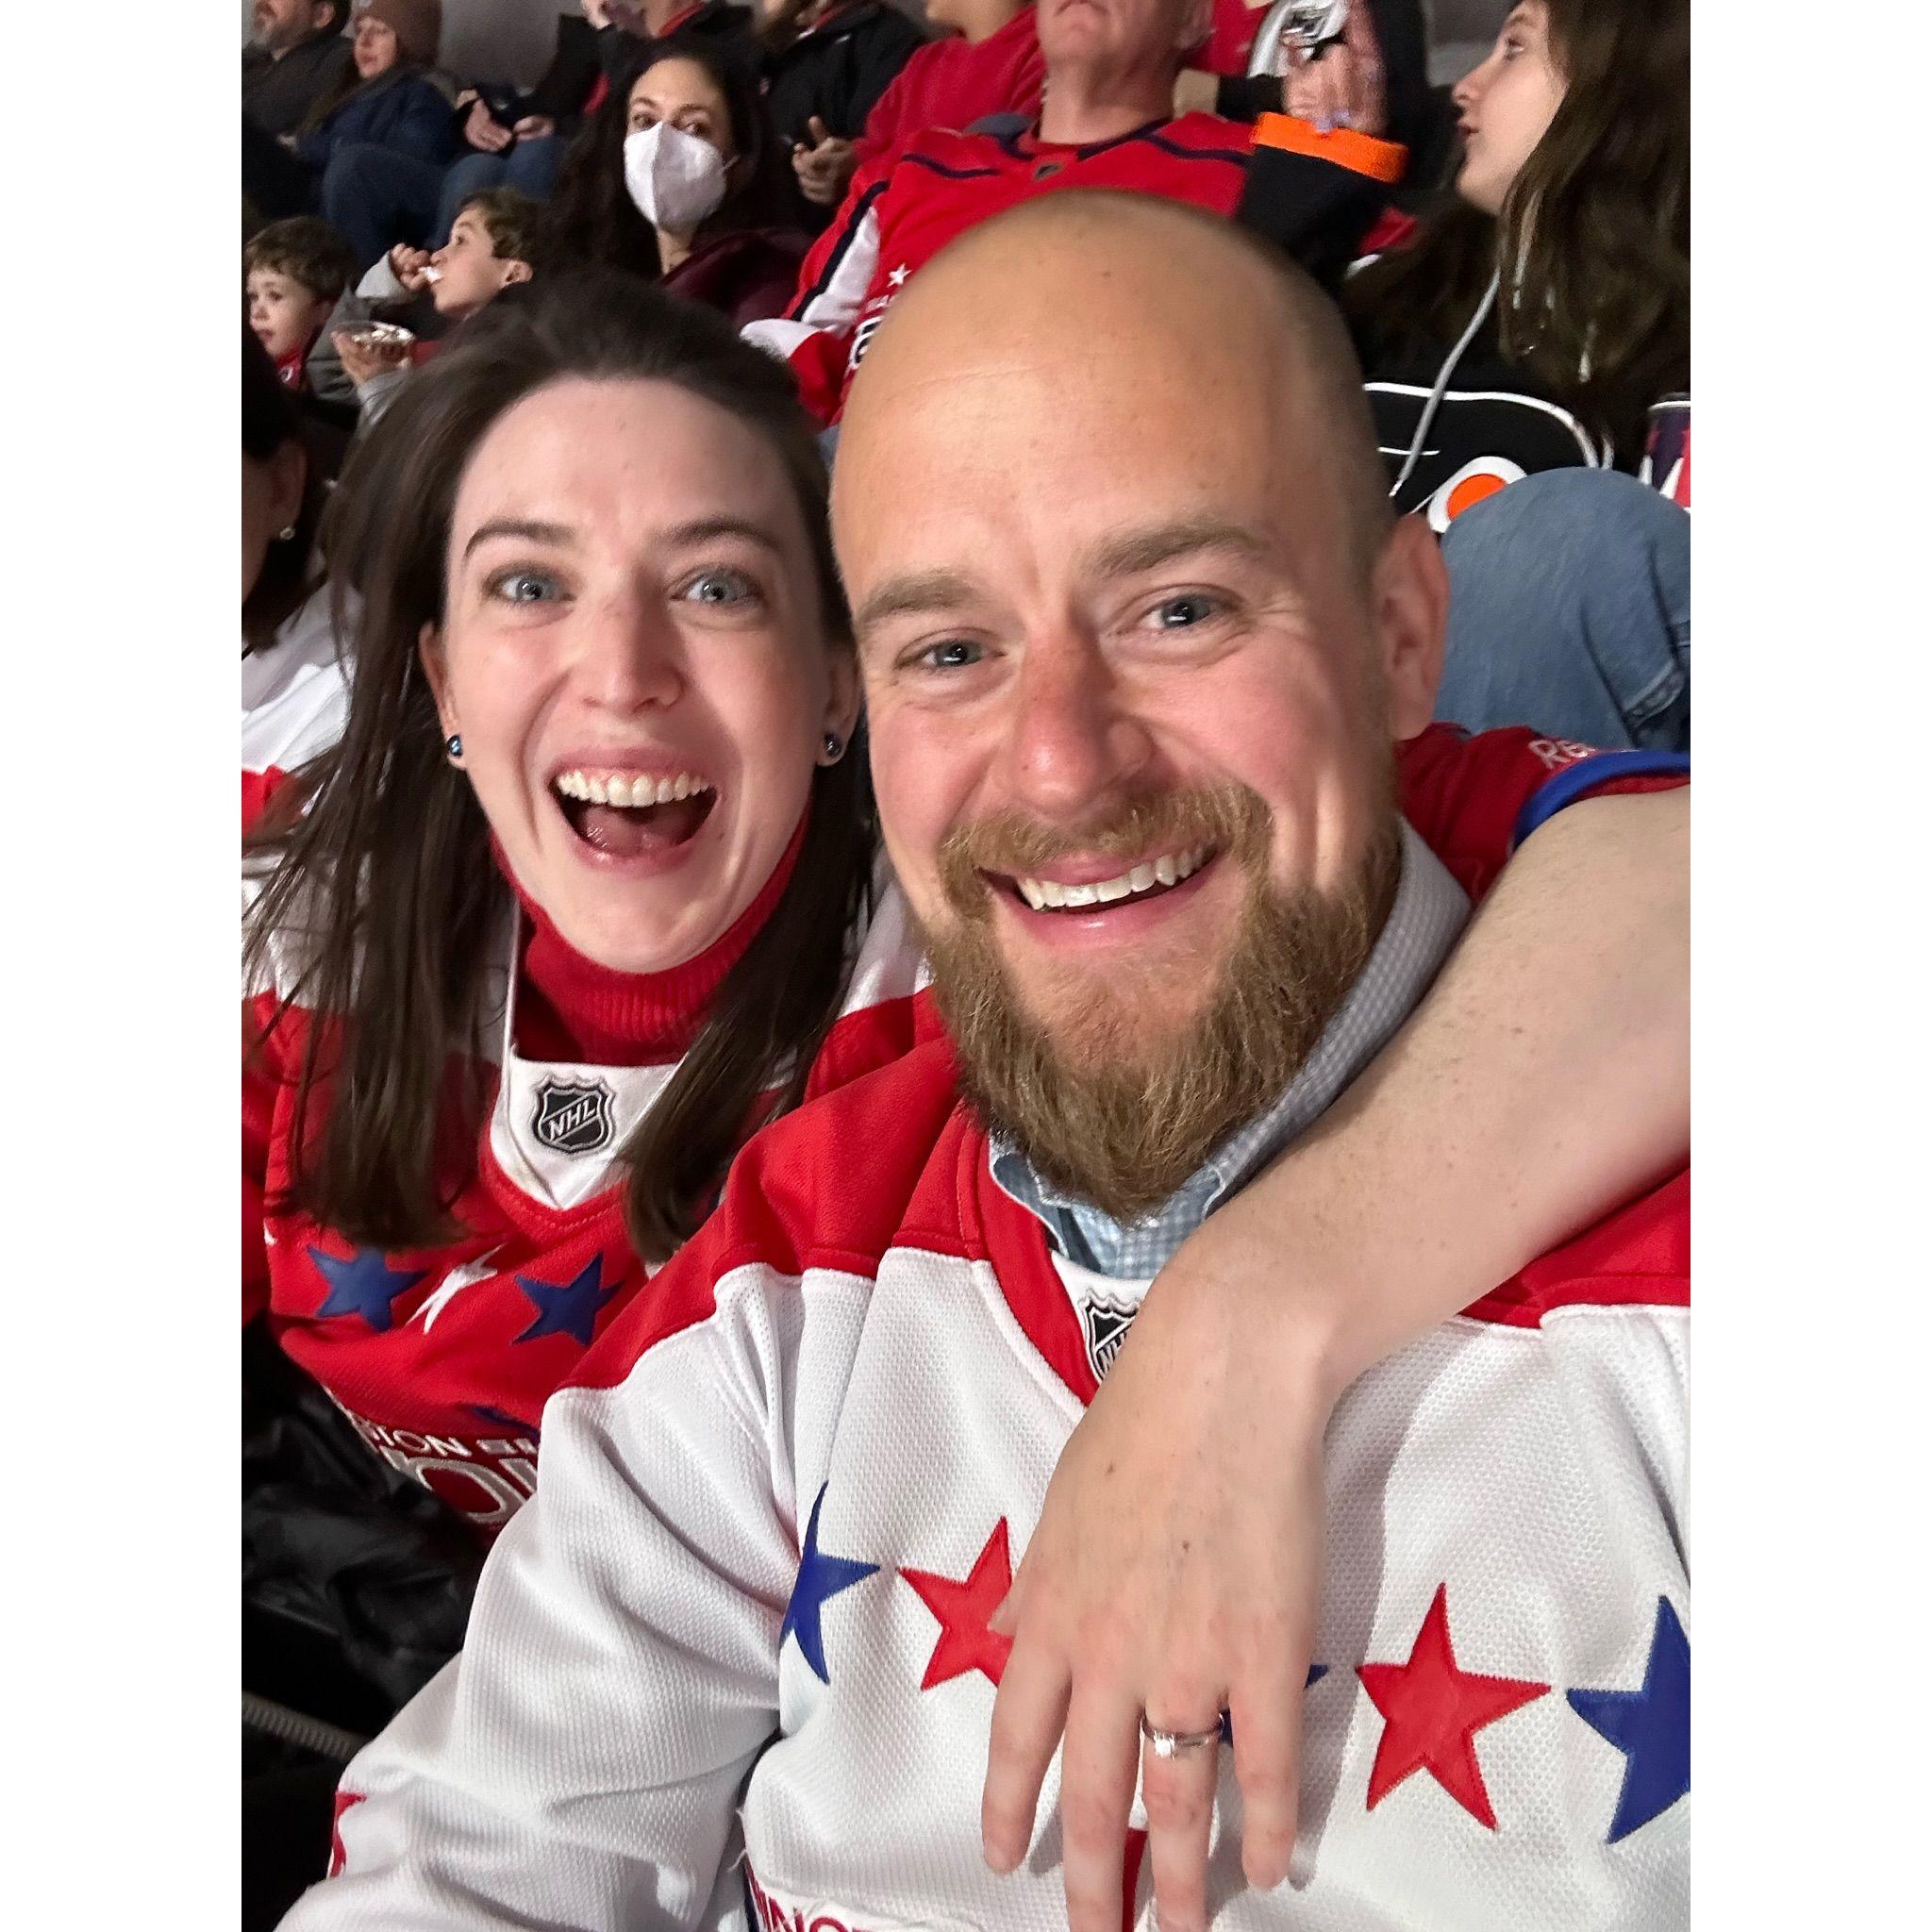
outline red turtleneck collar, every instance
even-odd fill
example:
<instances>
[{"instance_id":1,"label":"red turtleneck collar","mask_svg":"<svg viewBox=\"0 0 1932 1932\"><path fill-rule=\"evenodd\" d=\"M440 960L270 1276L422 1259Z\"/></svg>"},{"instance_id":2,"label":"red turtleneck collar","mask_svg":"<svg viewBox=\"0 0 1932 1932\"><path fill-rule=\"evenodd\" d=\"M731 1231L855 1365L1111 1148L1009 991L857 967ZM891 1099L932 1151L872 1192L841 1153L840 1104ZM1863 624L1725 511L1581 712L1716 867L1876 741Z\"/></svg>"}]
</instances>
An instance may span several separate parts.
<instances>
[{"instance_id":1,"label":"red turtleneck collar","mask_svg":"<svg viewBox=\"0 0 1932 1932\"><path fill-rule=\"evenodd\" d=\"M807 812L772 874L751 904L724 934L693 958L657 974L628 974L599 965L574 949L518 882L492 839L492 851L525 914L526 926L520 967L515 1022L515 1049L524 1058L615 1066L665 1064L680 1058L694 1041L721 984L768 920L795 869L809 816Z\"/></svg>"}]
</instances>

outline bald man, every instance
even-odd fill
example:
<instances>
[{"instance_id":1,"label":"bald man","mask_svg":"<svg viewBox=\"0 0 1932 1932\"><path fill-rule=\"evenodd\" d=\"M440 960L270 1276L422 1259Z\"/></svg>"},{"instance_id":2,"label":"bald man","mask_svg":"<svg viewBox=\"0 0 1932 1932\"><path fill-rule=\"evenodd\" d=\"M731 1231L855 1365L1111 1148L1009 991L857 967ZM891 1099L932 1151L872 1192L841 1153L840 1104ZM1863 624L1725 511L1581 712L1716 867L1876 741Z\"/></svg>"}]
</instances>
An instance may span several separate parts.
<instances>
[{"instance_id":1,"label":"bald man","mask_svg":"<svg viewBox=\"0 0 1932 1932\"><path fill-rule=\"evenodd\" d=\"M836 533L856 611L885 841L929 948L947 1039L768 1128L736 1163L721 1208L546 1410L541 1487L490 1558L463 1654L349 1770L340 1824L343 1866L288 1923L312 1927L1027 1927L1151 1923L1153 1863L1187 1845L1132 1833L1124 1870L1066 1874L1056 1767L1018 1869L998 1876L980 1855L980 1772L1008 1641L990 1629L1061 1449L1154 1270L1191 1227L1310 1125L1419 1001L1469 911L1462 889L1396 811L1393 745L1426 729L1441 642L1443 575L1425 527L1391 522L1348 346L1316 291L1223 225L1141 199L1066 195L991 223L935 262L883 331L852 398L835 499ZM1672 1926L1686 1917L1688 1790L1685 1524L1686 1177L1680 1175L1530 1267L1351 1389L1328 1429L1325 1594L1305 1698L1302 1815L1292 1888L1243 1889L1241 1811L1210 1686L1146 1712L1148 1807L1191 1818L1208 1849L1206 1891L1170 1872L1160 1908L1169 1926ZM1301 1663L1231 1715L1237 1752L1303 1696Z\"/></svg>"}]
</instances>

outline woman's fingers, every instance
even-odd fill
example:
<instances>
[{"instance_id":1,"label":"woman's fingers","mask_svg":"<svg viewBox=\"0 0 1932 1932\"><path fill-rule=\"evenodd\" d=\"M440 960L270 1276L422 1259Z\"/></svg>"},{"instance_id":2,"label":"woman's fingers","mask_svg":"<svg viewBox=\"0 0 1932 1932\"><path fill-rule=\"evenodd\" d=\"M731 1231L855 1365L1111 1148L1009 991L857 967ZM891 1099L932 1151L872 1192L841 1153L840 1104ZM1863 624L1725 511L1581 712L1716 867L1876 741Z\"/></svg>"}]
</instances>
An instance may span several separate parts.
<instances>
[{"instance_id":1,"label":"woman's fingers","mask_svg":"<svg viewBox=\"0 0 1932 1932\"><path fill-rule=\"evenodd\" d=\"M1014 1870L1025 1856L1030 1842L1040 1791L1068 1714L1070 1677L1062 1658L1035 1635L1032 1641L1016 1641L1000 1677L994 1703L982 1802L983 1854L991 1869L1002 1874Z\"/></svg>"},{"instance_id":2,"label":"woman's fingers","mask_svg":"<svg viewBox=\"0 0 1932 1932\"><path fill-rule=\"evenodd\" d=\"M1241 1792L1241 1850L1243 1872L1249 1885L1258 1890L1272 1889L1288 1877L1298 1824L1302 1713L1307 1669L1305 1644L1284 1653L1230 1698L1235 1774Z\"/></svg>"},{"instance_id":3,"label":"woman's fingers","mask_svg":"<svg viewBox=\"0 0 1932 1932\"><path fill-rule=\"evenodd\" d=\"M1067 1711L1059 1806L1064 1840L1064 1874L1069 1932L1118 1932L1123 1921L1124 1855L1139 1762L1139 1706L1111 1688L1087 1691L1076 1681Z\"/></svg>"},{"instance_id":4,"label":"woman's fingers","mask_svg":"<svg viewBox=\"0 0 1932 1932\"><path fill-rule=\"evenodd\" d=\"M1214 1733L1202 1744L1183 1743L1165 1756L1153 1740L1142 1740L1141 1772L1158 1923L1162 1932L1205 1932L1207 1918L1206 1880L1220 1754L1219 1719L1211 1699L1195 1698L1184 1705L1157 1704L1161 1716L1149 1718L1150 1724L1174 1733Z\"/></svg>"}]
</instances>

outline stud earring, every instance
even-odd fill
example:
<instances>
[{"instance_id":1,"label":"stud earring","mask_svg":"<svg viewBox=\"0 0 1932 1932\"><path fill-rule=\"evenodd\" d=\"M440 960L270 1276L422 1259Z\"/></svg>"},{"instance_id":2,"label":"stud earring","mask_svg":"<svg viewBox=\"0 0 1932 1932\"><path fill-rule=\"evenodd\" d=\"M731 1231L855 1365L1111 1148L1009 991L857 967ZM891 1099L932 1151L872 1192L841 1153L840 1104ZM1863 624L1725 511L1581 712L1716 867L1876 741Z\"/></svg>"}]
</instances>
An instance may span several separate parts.
<instances>
[{"instance_id":1,"label":"stud earring","mask_svg":"<svg viewBox=\"0 0 1932 1932\"><path fill-rule=\"evenodd\" d=\"M842 756L844 745L836 734L827 732L824 740L824 762L828 765L835 765Z\"/></svg>"},{"instance_id":2,"label":"stud earring","mask_svg":"<svg viewBox=\"0 0 1932 1932\"><path fill-rule=\"evenodd\" d=\"M452 734L445 740L445 750L448 759L453 763L458 761L462 755L462 741L459 734Z\"/></svg>"},{"instance_id":3,"label":"stud earring","mask_svg":"<svg viewBox=\"0 0 1932 1932\"><path fill-rule=\"evenodd\" d=\"M291 523L283 527L277 534L276 541L291 541L296 533L294 523Z\"/></svg>"}]
</instances>

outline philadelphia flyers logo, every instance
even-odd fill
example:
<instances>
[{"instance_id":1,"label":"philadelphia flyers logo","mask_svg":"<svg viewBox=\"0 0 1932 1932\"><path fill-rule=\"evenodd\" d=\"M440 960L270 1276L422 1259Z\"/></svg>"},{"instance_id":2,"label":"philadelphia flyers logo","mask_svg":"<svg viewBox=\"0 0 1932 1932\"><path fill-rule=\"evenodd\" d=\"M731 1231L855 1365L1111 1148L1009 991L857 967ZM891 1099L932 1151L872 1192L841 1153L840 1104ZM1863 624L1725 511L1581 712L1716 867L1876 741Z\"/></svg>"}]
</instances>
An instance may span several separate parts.
<instances>
[{"instance_id":1,"label":"philadelphia flyers logo","mask_svg":"<svg viewBox=\"0 0 1932 1932\"><path fill-rule=\"evenodd\" d=\"M1523 467L1506 457L1492 455L1476 458L1463 464L1434 491L1424 508L1430 525L1439 535L1445 532L1455 518L1525 475Z\"/></svg>"}]
</instances>

